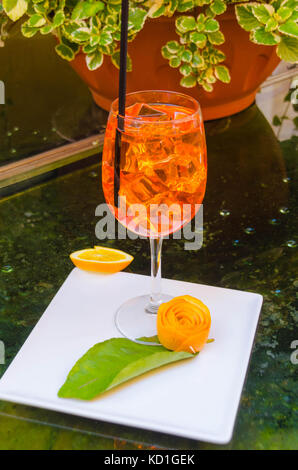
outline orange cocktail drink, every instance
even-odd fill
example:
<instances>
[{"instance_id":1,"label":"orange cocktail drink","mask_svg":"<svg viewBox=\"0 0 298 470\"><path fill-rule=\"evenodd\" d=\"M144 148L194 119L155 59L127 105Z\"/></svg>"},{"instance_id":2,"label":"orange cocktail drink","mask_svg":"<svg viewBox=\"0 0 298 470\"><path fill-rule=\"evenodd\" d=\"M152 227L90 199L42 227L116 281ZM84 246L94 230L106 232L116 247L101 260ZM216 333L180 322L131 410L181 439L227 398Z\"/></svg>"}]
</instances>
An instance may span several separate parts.
<instances>
[{"instance_id":1,"label":"orange cocktail drink","mask_svg":"<svg viewBox=\"0 0 298 470\"><path fill-rule=\"evenodd\" d=\"M110 206L116 218L132 231L144 236L153 237L164 236L178 230L192 219L204 196L207 172L206 163L206 149L202 119L200 113L194 114L194 110L182 104L150 103L136 102L126 107L125 124L121 139L120 182L119 196L121 200L117 208L114 202L114 169L115 147L115 133L117 125L117 116L111 112L107 127L104 146L103 171L103 187L106 200Z\"/></svg>"}]
</instances>

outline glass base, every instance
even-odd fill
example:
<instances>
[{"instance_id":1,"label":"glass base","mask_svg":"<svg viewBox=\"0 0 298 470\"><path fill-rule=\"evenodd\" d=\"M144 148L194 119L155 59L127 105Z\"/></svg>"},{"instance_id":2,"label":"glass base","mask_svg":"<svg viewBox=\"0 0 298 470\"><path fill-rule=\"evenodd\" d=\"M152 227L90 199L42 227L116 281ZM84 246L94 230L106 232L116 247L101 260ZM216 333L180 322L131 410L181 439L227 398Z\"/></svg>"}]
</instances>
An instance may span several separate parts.
<instances>
[{"instance_id":1,"label":"glass base","mask_svg":"<svg viewBox=\"0 0 298 470\"><path fill-rule=\"evenodd\" d=\"M115 324L119 332L125 337L137 343L151 345L158 345L160 344L153 341L146 342L139 340L139 338L157 336L157 330L156 323L158 306L152 306L150 303L150 295L143 295L128 300L118 308L115 314ZM161 303L167 302L174 297L163 293L161 296Z\"/></svg>"}]
</instances>

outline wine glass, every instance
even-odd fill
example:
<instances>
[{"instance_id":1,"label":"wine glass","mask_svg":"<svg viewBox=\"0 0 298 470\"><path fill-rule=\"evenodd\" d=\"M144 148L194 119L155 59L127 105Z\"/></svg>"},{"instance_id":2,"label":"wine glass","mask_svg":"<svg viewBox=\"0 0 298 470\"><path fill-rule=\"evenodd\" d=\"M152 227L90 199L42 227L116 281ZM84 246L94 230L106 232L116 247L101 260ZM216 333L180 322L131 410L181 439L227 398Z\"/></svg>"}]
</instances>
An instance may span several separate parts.
<instances>
[{"instance_id":1,"label":"wine glass","mask_svg":"<svg viewBox=\"0 0 298 470\"><path fill-rule=\"evenodd\" d=\"M115 315L115 324L122 335L137 342L144 342L138 338L156 336L156 314L161 303L171 300L172 296L161 292L161 251L163 237L179 230L193 218L203 200L206 185L207 169L205 136L203 122L199 104L194 98L179 93L166 91L140 91L126 95L126 107L125 116L118 116L118 99L112 103L107 125L104 143L102 166L102 180L105 199L111 211L121 224L132 232L140 236L149 238L151 251L151 294L139 296L129 300L119 307ZM148 343L146 339L146 344L159 344L153 340ZM122 125L119 132L119 121Z\"/></svg>"}]
</instances>

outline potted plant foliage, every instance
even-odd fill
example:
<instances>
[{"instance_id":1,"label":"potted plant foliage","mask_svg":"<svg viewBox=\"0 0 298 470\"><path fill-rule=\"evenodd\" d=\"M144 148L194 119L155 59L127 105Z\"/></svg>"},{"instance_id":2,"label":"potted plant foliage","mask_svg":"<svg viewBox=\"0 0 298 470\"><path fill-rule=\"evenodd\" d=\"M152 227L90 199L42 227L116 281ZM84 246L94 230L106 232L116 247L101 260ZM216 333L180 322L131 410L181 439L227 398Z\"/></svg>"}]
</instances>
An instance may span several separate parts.
<instances>
[{"instance_id":1,"label":"potted plant foliage","mask_svg":"<svg viewBox=\"0 0 298 470\"><path fill-rule=\"evenodd\" d=\"M128 91L144 89L167 89L185 92L194 96L200 101L205 119L212 119L235 113L251 104L260 85L273 71L280 59L293 63L298 62L298 0L276 0L241 3L229 0L130 0L129 29ZM4 41L9 23L19 21L24 37L31 37L37 34L55 34L57 41L55 48L60 57L67 60L87 83L97 104L107 109L117 94L117 75L115 67L119 66L119 49L121 0L0 0L0 40Z\"/></svg>"}]
</instances>

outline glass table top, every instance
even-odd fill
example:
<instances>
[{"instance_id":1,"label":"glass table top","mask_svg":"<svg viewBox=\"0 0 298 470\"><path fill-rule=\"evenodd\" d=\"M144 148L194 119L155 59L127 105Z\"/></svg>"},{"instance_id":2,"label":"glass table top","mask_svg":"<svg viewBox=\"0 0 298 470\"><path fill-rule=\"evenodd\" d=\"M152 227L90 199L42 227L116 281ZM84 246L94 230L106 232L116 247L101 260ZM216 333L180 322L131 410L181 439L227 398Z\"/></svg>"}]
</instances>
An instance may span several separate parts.
<instances>
[{"instance_id":1,"label":"glass table top","mask_svg":"<svg viewBox=\"0 0 298 470\"><path fill-rule=\"evenodd\" d=\"M169 278L261 293L264 297L264 303L232 441L227 446L219 446L57 413L6 402L0 402L0 449L148 449L152 448L203 449L297 449L297 410L295 374L297 370L293 345L298 336L295 327L296 311L298 230L297 223L297 173L298 137L281 143L277 141L269 124L257 107L253 105L238 115L206 123L208 155L208 180L204 206L204 243L200 251L183 251L184 240L165 240L163 251L163 275ZM53 297L73 267L68 256L71 252L99 243L95 236L96 218L94 214L96 206L104 200L100 182L100 154L97 164L65 174L3 199L0 203L0 337L5 345L5 364L0 366L0 377L8 366ZM149 243L145 240L110 240L100 243L127 251L135 257L134 263L126 270L141 274L149 274Z\"/></svg>"}]
</instances>

